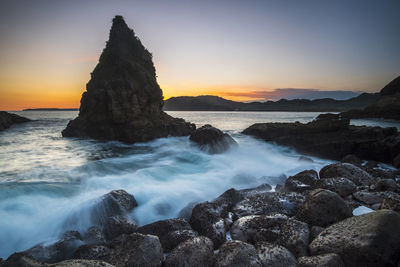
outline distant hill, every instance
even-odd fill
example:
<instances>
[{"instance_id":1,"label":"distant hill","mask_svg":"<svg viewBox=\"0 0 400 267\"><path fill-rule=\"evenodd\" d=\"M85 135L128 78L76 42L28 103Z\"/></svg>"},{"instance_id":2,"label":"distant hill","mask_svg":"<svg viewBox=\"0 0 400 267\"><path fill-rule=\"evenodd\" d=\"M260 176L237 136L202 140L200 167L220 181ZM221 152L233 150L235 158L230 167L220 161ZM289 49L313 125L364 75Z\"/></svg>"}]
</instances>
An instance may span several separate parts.
<instances>
[{"instance_id":1,"label":"distant hill","mask_svg":"<svg viewBox=\"0 0 400 267\"><path fill-rule=\"evenodd\" d=\"M400 120L400 76L399 76L386 85L378 94L377 100L373 103L364 108L360 107L341 113L342 116L350 118L380 118Z\"/></svg>"},{"instance_id":2,"label":"distant hill","mask_svg":"<svg viewBox=\"0 0 400 267\"><path fill-rule=\"evenodd\" d=\"M334 112L338 112L350 110L356 108L364 108L376 102L378 98L378 93L368 94L370 93L363 93L356 97L351 98L347 100L337 100L329 98L319 99L314 100L300 99L289 100L283 99L277 101L255 102L245 103L228 100L217 96L207 95L192 97L189 96L173 97L164 102L164 110L169 111L310 111L325 112L329 111Z\"/></svg>"},{"instance_id":3,"label":"distant hill","mask_svg":"<svg viewBox=\"0 0 400 267\"><path fill-rule=\"evenodd\" d=\"M23 109L23 111L77 111L80 109L76 108L64 108L66 109L58 108L30 108L28 109Z\"/></svg>"}]
</instances>

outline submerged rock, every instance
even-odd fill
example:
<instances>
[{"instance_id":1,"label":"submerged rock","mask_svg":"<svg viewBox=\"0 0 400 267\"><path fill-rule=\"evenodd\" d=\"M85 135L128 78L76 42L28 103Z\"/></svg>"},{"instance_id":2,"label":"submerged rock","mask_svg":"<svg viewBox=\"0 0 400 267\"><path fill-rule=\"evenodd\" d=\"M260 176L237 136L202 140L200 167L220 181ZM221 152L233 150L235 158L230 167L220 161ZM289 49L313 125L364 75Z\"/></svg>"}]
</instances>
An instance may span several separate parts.
<instances>
[{"instance_id":1,"label":"submerged rock","mask_svg":"<svg viewBox=\"0 0 400 267\"><path fill-rule=\"evenodd\" d=\"M229 149L232 146L237 145L236 141L228 134L224 133L218 129L207 124L201 127L195 131L190 135L190 140L198 144L200 148L204 150L213 154L222 153Z\"/></svg>"},{"instance_id":2,"label":"submerged rock","mask_svg":"<svg viewBox=\"0 0 400 267\"><path fill-rule=\"evenodd\" d=\"M195 130L195 125L186 122L182 119L174 118L162 111L163 103L162 91L156 80L156 72L152 60L152 55L142 44L133 31L129 28L121 16L115 16L108 41L100 57L99 62L91 74L91 79L87 85L87 91L82 94L79 116L68 123L67 127L61 134L66 137L88 137L109 140L117 140L130 143L147 141L157 138L170 136L183 136L188 135Z\"/></svg>"},{"instance_id":3,"label":"submerged rock","mask_svg":"<svg viewBox=\"0 0 400 267\"><path fill-rule=\"evenodd\" d=\"M4 111L0 111L0 131L2 131L8 128L12 125L18 123L22 123L30 121L31 120L26 118L15 114L9 113Z\"/></svg>"},{"instance_id":4,"label":"submerged rock","mask_svg":"<svg viewBox=\"0 0 400 267\"><path fill-rule=\"evenodd\" d=\"M374 212L349 218L330 226L320 233L310 244L310 251L312 255L319 255L327 253L334 253L339 254L346 266L396 266L399 259L400 247L400 215L396 212L384 210Z\"/></svg>"}]
</instances>

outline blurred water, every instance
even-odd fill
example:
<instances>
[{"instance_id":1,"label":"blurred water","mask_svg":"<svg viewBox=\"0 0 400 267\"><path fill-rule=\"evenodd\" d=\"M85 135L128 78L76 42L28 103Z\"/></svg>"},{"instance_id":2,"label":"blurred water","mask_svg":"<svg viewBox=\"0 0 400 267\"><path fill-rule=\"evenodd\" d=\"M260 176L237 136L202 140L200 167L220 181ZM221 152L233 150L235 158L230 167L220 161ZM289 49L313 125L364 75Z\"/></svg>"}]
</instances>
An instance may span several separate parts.
<instances>
[{"instance_id":1,"label":"blurred water","mask_svg":"<svg viewBox=\"0 0 400 267\"><path fill-rule=\"evenodd\" d=\"M242 188L256 186L262 183L277 183L276 177L282 174L290 175L305 169L313 169L318 170L330 161L314 158L314 163L298 162L299 155L290 149L263 142L240 134L243 129L254 123L276 121L289 122L294 121L307 122L316 117L319 113L299 112L294 113L286 112L169 112L172 116L181 117L200 126L209 123L232 134L239 146L223 154L217 155L210 155L200 150L189 141L188 137L163 138L151 142L129 145L118 142L105 142L88 139L70 138L62 138L61 133L70 119L78 116L76 111L55 111L47 112L32 111L15 113L35 120L24 124L15 125L0 134L0 257L6 257L13 252L26 249L40 242L52 241L63 231L73 229L84 231L92 224L86 212L98 197L114 189L124 189L135 196L139 205L131 215L142 225L153 221L177 216L179 210L192 201L210 200L231 187ZM75 220L67 220L74 214L80 214Z\"/></svg>"}]
</instances>

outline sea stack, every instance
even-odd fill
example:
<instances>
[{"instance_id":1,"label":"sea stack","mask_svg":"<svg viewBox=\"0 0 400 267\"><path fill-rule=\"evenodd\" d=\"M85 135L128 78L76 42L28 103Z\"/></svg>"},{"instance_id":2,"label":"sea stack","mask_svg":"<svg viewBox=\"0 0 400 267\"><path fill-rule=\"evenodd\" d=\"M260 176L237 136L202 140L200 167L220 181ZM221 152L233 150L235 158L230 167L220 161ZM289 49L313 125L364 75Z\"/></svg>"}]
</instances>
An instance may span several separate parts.
<instances>
[{"instance_id":1,"label":"sea stack","mask_svg":"<svg viewBox=\"0 0 400 267\"><path fill-rule=\"evenodd\" d=\"M100 57L99 62L91 74L91 78L87 85L86 92L82 94L79 116L75 119L69 122L66 128L61 134L65 137L88 137L106 140L117 140L129 143L148 141L157 138L171 136L183 136L188 135L195 130L195 125L187 122L182 119L174 118L162 111L163 103L163 93L156 80L156 72L152 59L152 55L142 44L132 29L128 27L122 16L116 16L113 20L108 42Z\"/></svg>"}]
</instances>

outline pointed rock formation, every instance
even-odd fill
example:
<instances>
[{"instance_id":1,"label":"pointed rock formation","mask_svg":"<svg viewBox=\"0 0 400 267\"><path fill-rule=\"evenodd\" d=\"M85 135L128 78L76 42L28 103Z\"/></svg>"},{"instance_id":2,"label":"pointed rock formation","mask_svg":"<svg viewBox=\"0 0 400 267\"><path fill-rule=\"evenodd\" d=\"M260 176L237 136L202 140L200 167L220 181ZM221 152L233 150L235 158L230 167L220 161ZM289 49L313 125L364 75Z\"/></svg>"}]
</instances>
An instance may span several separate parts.
<instances>
[{"instance_id":1,"label":"pointed rock formation","mask_svg":"<svg viewBox=\"0 0 400 267\"><path fill-rule=\"evenodd\" d=\"M107 140L117 140L130 143L146 141L161 137L189 135L195 129L195 125L188 123L181 119L171 117L162 111L163 103L162 91L156 80L156 71L152 61L152 55L142 44L131 28L129 29L122 16L115 16L108 41L100 57L99 62L91 74L91 79L87 85L87 91L82 94L79 116L68 124L62 135L66 137L88 137Z\"/></svg>"}]
</instances>

